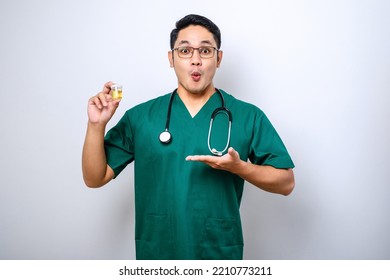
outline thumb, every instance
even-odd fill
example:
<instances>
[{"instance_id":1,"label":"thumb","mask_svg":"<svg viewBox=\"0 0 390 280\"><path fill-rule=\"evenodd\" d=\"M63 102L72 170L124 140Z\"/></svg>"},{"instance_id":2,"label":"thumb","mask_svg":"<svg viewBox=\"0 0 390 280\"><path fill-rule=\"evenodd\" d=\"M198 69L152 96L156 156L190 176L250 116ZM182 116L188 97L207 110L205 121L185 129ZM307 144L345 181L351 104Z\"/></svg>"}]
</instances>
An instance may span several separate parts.
<instances>
[{"instance_id":1,"label":"thumb","mask_svg":"<svg viewBox=\"0 0 390 280\"><path fill-rule=\"evenodd\" d=\"M234 159L238 159L239 157L239 155L237 151L232 147L231 146L228 150L228 154Z\"/></svg>"}]
</instances>

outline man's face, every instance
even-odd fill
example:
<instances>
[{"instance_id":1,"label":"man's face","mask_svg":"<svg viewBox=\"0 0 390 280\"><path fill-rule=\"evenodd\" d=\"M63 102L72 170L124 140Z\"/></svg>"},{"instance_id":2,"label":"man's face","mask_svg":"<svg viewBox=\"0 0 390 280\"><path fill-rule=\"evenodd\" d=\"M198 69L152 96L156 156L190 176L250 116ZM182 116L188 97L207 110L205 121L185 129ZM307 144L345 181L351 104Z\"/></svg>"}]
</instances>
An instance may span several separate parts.
<instances>
[{"instance_id":1,"label":"man's face","mask_svg":"<svg viewBox=\"0 0 390 280\"><path fill-rule=\"evenodd\" d=\"M177 49L173 52L169 52L169 57L170 65L174 68L178 78L179 86L178 91L181 92L185 90L186 92L194 94L202 94L209 90L214 91L213 78L215 74L216 70L219 66L222 58L222 52L215 51L214 56L210 58L202 58L198 50L194 50L193 54L191 58L185 58L179 57ZM212 34L204 27L196 25L191 25L186 28L181 30L175 43L174 48L183 47L192 47L196 48L203 47L213 47L218 48Z\"/></svg>"}]
</instances>

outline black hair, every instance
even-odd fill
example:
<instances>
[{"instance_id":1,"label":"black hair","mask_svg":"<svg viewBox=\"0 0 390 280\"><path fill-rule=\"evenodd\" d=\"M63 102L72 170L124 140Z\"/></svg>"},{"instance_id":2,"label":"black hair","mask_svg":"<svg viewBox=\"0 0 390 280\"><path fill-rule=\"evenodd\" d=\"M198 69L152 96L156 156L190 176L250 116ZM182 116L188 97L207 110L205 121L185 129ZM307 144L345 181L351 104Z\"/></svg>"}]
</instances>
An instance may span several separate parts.
<instances>
[{"instance_id":1,"label":"black hair","mask_svg":"<svg viewBox=\"0 0 390 280\"><path fill-rule=\"evenodd\" d=\"M194 14L189 14L191 15L188 15L176 22L176 28L171 31L170 38L170 46L172 50L176 41L177 40L179 31L191 25L197 25L205 27L208 31L212 33L217 45L217 49L220 49L221 43L221 33L217 25L207 18L206 17Z\"/></svg>"}]
</instances>

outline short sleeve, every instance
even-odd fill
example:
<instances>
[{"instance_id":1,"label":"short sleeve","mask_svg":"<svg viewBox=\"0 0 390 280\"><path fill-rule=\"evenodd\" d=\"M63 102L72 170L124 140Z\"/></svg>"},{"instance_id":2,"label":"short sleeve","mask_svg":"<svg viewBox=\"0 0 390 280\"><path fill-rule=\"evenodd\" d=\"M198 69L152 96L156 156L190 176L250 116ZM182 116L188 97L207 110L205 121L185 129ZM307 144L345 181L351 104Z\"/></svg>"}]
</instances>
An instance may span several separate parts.
<instances>
[{"instance_id":1,"label":"short sleeve","mask_svg":"<svg viewBox=\"0 0 390 280\"><path fill-rule=\"evenodd\" d=\"M251 143L249 157L250 161L255 164L262 165L269 165L278 168L282 169L293 168L294 164L284 144L273 126L267 117L263 112L259 110L260 112L256 115L253 132L253 137Z\"/></svg>"},{"instance_id":2,"label":"short sleeve","mask_svg":"<svg viewBox=\"0 0 390 280\"><path fill-rule=\"evenodd\" d=\"M107 164L114 170L115 177L130 163L134 160L134 153L133 134L132 130L131 125L128 119L128 114L126 113L115 126L108 131L105 137L105 142L104 142Z\"/></svg>"}]
</instances>

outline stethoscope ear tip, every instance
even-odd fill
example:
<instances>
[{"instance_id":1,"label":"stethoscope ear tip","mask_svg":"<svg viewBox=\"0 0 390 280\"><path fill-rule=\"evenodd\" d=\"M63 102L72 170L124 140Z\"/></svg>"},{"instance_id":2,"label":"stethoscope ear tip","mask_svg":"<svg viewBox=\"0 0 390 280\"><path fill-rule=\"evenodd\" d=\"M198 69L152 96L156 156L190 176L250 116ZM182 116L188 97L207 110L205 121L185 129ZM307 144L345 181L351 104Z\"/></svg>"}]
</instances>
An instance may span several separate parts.
<instances>
[{"instance_id":1,"label":"stethoscope ear tip","mask_svg":"<svg viewBox=\"0 0 390 280\"><path fill-rule=\"evenodd\" d=\"M214 148L211 149L212 154L216 155L217 156L221 156L224 154L222 152L218 151Z\"/></svg>"}]
</instances>

